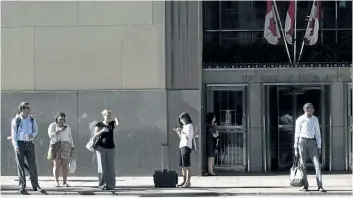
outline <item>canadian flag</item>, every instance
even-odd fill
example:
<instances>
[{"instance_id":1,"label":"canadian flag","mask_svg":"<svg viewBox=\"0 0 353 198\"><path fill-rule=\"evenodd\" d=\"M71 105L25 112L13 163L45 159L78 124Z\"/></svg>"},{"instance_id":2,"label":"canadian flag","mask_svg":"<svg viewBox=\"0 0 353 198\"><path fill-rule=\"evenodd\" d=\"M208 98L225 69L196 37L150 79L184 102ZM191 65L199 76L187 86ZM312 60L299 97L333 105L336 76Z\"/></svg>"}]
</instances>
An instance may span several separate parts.
<instances>
[{"instance_id":1,"label":"canadian flag","mask_svg":"<svg viewBox=\"0 0 353 198\"><path fill-rule=\"evenodd\" d=\"M277 20L273 6L273 1L271 0L267 0L267 8L265 20L264 35L264 37L267 41L269 43L273 45L279 44L278 43L279 39L281 38L278 26Z\"/></svg>"},{"instance_id":2,"label":"canadian flag","mask_svg":"<svg viewBox=\"0 0 353 198\"><path fill-rule=\"evenodd\" d=\"M315 45L318 39L320 14L321 12L321 1L319 0L315 0L317 1L314 1L310 14L304 38L305 43L308 45Z\"/></svg>"},{"instance_id":3,"label":"canadian flag","mask_svg":"<svg viewBox=\"0 0 353 198\"><path fill-rule=\"evenodd\" d=\"M285 40L290 44L294 43L293 42L294 25L295 19L295 4L294 0L290 0L289 6L286 17L285 24Z\"/></svg>"}]
</instances>

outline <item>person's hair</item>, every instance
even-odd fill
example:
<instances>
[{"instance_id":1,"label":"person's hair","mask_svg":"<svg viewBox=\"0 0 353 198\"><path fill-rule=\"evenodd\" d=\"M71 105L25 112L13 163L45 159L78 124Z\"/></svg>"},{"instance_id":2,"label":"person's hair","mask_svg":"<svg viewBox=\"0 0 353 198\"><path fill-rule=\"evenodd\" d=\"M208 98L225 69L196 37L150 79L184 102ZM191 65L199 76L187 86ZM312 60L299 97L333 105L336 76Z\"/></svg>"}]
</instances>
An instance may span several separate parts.
<instances>
[{"instance_id":1,"label":"person's hair","mask_svg":"<svg viewBox=\"0 0 353 198\"><path fill-rule=\"evenodd\" d=\"M187 113L182 113L179 117L178 121L181 128L183 127L183 125L181 121L183 118L185 120L186 124L191 124L192 122L190 115Z\"/></svg>"},{"instance_id":2,"label":"person's hair","mask_svg":"<svg viewBox=\"0 0 353 198\"><path fill-rule=\"evenodd\" d=\"M111 110L105 109L101 112L102 117L103 116L104 116L109 113L111 114L113 112Z\"/></svg>"},{"instance_id":3,"label":"person's hair","mask_svg":"<svg viewBox=\"0 0 353 198\"><path fill-rule=\"evenodd\" d=\"M58 118L60 117L64 117L66 120L66 116L65 113L61 112L57 112L59 113L56 113L55 118L55 122L58 122Z\"/></svg>"},{"instance_id":4,"label":"person's hair","mask_svg":"<svg viewBox=\"0 0 353 198\"><path fill-rule=\"evenodd\" d=\"M215 116L215 113L211 112L209 112L206 117L206 124L212 124L212 122Z\"/></svg>"},{"instance_id":5,"label":"person's hair","mask_svg":"<svg viewBox=\"0 0 353 198\"><path fill-rule=\"evenodd\" d=\"M22 112L23 108L27 105L29 105L29 102L21 102L18 106L19 111Z\"/></svg>"},{"instance_id":6,"label":"person's hair","mask_svg":"<svg viewBox=\"0 0 353 198\"><path fill-rule=\"evenodd\" d=\"M313 108L313 104L311 103L305 103L303 107L303 110L306 106L310 106L308 107Z\"/></svg>"}]
</instances>

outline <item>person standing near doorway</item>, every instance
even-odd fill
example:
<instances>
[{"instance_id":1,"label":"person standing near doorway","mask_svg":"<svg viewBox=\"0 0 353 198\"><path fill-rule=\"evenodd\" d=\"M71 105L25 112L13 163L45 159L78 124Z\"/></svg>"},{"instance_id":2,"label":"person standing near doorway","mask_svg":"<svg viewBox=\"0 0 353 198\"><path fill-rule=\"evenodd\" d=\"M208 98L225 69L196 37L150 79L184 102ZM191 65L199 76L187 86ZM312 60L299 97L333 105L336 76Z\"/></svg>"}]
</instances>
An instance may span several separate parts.
<instances>
[{"instance_id":1,"label":"person standing near doorway","mask_svg":"<svg viewBox=\"0 0 353 198\"><path fill-rule=\"evenodd\" d=\"M214 173L214 163L216 154L216 150L218 145L219 135L219 133L215 126L216 126L216 117L214 113L211 112L207 114L206 119L206 130L207 136L206 134L207 143L207 147L208 167L208 175L211 176L215 176L218 174Z\"/></svg>"},{"instance_id":2,"label":"person standing near doorway","mask_svg":"<svg viewBox=\"0 0 353 198\"><path fill-rule=\"evenodd\" d=\"M299 158L300 163L303 165L304 171L304 186L303 191L308 191L309 184L308 183L306 167L306 159L307 153L312 161L314 165L316 173L316 179L317 183L318 191L322 192L326 192L322 185L322 177L320 164L319 157L321 154L321 142L322 144L319 122L316 116L313 115L314 111L314 106L310 103L306 103L303 108L304 114L298 118L297 117L295 128L295 139L294 146L295 156Z\"/></svg>"},{"instance_id":3,"label":"person standing near doorway","mask_svg":"<svg viewBox=\"0 0 353 198\"><path fill-rule=\"evenodd\" d=\"M38 182L37 168L35 158L35 148L33 142L34 138L38 133L38 127L36 121L32 115L30 115L30 104L27 102L21 102L18 108L20 112L12 121L11 126L11 134L12 142L16 155L17 169L19 180L19 193L24 195L29 194L26 190L25 163L25 157L27 161L32 187L34 191L40 190L40 193L47 194L45 190L41 189Z\"/></svg>"}]
</instances>

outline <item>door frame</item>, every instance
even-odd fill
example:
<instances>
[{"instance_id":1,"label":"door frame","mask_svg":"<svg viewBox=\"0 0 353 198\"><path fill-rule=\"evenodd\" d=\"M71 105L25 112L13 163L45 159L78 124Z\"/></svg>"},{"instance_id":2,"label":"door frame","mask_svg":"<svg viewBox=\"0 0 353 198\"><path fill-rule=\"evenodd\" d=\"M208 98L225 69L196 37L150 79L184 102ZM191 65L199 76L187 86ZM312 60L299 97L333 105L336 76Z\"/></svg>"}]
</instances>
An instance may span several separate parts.
<instances>
[{"instance_id":1,"label":"door frame","mask_svg":"<svg viewBox=\"0 0 353 198\"><path fill-rule=\"evenodd\" d=\"M246 139L245 144L245 150L246 166L245 168L249 173L250 169L250 151L249 147L250 143L250 139L249 114L249 85L244 83L240 84L205 84L206 90L206 112L212 112L214 111L213 100L213 91L225 90L234 91L243 91L243 103L245 104L243 113L243 117L247 118L243 121L243 125L245 124L246 133L245 134ZM233 167L236 168L236 166Z\"/></svg>"},{"instance_id":2,"label":"door frame","mask_svg":"<svg viewBox=\"0 0 353 198\"><path fill-rule=\"evenodd\" d=\"M269 100L268 95L270 86L297 86L314 87L318 87L329 86L329 91L331 88L330 83L262 83L262 92L261 96L262 106L262 134L264 138L262 138L263 161L264 165L264 171L266 172L271 171L272 166L271 161L271 157L270 152L271 146L268 142L268 137L269 125L267 122L269 118L268 103ZM330 145L325 145L324 151L323 149L322 163L326 166L331 170L332 162L332 120L331 113L328 117L329 119L324 123L322 123L322 128L326 135L328 136L323 139L323 144L327 137L329 139L329 144ZM327 156L326 150L330 151L329 152L329 164L326 164L326 154ZM325 98L326 94L321 94L321 101ZM325 110L321 107L322 114L325 115ZM329 130L327 134L326 127ZM327 146L329 146L328 150Z\"/></svg>"},{"instance_id":3,"label":"door frame","mask_svg":"<svg viewBox=\"0 0 353 198\"><path fill-rule=\"evenodd\" d=\"M350 166L350 163L353 164L353 156L351 156L350 150L353 144L353 140L351 134L352 133L350 130L350 121L348 116L349 114L349 109L350 107L352 112L353 110L353 98L350 97L350 92L352 89L352 83L345 83L344 90L344 98L346 98L344 102L345 104L343 105L347 107L348 108L344 108L344 129L345 131L344 136L347 141L343 142L345 143L345 170L348 171L352 170L352 166ZM351 105L348 104L350 103ZM351 162L349 161L352 160Z\"/></svg>"}]
</instances>

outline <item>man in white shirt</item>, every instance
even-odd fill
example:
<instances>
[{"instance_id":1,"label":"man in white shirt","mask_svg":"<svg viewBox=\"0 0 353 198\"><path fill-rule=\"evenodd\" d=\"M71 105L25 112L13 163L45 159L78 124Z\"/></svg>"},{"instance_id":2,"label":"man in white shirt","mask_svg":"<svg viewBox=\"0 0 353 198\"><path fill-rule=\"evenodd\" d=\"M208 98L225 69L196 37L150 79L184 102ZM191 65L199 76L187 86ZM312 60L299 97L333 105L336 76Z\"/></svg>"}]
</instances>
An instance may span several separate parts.
<instances>
[{"instance_id":1,"label":"man in white shirt","mask_svg":"<svg viewBox=\"0 0 353 198\"><path fill-rule=\"evenodd\" d=\"M38 178L35 153L35 149L33 141L38 133L38 127L36 121L32 115L30 115L30 104L27 102L21 102L19 106L20 113L12 120L11 125L11 137L16 156L18 177L19 179L19 194L26 195L30 194L26 191L25 165L25 158L28 164L28 169L30 176L32 187L34 191L38 190L44 194L48 193L40 187L38 183Z\"/></svg>"},{"instance_id":2,"label":"man in white shirt","mask_svg":"<svg viewBox=\"0 0 353 198\"><path fill-rule=\"evenodd\" d=\"M303 108L305 113L296 120L295 131L295 135L294 146L295 156L299 158L300 163L304 166L304 186L303 191L308 191L308 186L309 186L307 178L306 167L306 156L308 153L313 163L315 168L318 191L322 192L326 192L322 186L322 179L320 163L319 159L319 155L321 155L321 136L319 122L317 117L313 115L314 111L314 106L310 103L306 103Z\"/></svg>"}]
</instances>

